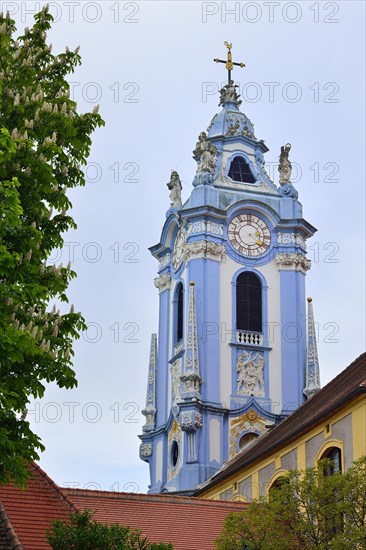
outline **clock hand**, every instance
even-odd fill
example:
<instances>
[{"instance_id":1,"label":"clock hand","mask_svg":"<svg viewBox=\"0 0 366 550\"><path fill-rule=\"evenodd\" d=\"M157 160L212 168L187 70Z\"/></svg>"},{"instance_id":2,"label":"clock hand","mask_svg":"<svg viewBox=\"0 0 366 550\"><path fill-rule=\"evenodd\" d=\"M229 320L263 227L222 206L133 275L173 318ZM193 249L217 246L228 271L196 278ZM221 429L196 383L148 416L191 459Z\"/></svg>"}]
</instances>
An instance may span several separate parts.
<instances>
[{"instance_id":1,"label":"clock hand","mask_svg":"<svg viewBox=\"0 0 366 550\"><path fill-rule=\"evenodd\" d=\"M257 245L262 246L263 244L263 242L260 237L260 233L257 229L256 234L257 238L258 236L258 240L256 242Z\"/></svg>"},{"instance_id":2,"label":"clock hand","mask_svg":"<svg viewBox=\"0 0 366 550\"><path fill-rule=\"evenodd\" d=\"M249 233L248 236L252 238L252 239L256 241L257 240L257 236L252 235L254 234Z\"/></svg>"},{"instance_id":3,"label":"clock hand","mask_svg":"<svg viewBox=\"0 0 366 550\"><path fill-rule=\"evenodd\" d=\"M255 236L249 232L248 236L255 240L255 244L261 246L263 245L263 241L257 238L261 235L260 234L257 230Z\"/></svg>"}]
</instances>

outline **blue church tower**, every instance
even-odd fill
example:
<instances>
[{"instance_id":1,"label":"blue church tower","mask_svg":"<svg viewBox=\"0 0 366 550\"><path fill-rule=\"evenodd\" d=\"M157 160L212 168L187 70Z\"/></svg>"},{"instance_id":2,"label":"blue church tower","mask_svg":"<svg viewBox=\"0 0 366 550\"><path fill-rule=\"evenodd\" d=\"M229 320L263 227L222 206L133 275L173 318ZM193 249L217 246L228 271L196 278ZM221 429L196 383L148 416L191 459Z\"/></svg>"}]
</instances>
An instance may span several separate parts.
<instances>
[{"instance_id":1,"label":"blue church tower","mask_svg":"<svg viewBox=\"0 0 366 550\"><path fill-rule=\"evenodd\" d=\"M228 84L222 88L220 102L222 109L211 121L206 132L200 133L193 155L198 164L191 194L185 204L181 203L181 185L178 172L172 172L169 184L171 203L159 242L149 250L160 264L155 284L159 292L159 326L151 341L146 406L143 411L146 421L141 435L140 458L150 464L150 493L169 492L189 493L220 469L224 461L236 454L269 428L279 422L320 387L313 318L311 308L311 361L307 355L305 277L311 263L306 257L306 241L317 230L304 219L297 192L291 182L290 143L282 147L279 162L279 186L275 185L266 172L264 156L268 149L263 140L256 139L253 124L240 109L241 102L231 76L231 45L227 44L229 53L226 65L229 71Z\"/></svg>"}]
</instances>

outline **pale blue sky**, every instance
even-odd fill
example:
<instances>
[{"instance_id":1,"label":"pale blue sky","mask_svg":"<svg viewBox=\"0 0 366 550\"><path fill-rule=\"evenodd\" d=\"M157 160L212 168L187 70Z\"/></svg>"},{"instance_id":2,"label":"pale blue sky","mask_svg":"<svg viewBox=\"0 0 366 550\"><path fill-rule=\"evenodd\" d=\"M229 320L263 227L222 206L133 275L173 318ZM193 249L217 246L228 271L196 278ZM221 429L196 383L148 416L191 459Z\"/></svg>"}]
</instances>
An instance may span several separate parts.
<instances>
[{"instance_id":1,"label":"pale blue sky","mask_svg":"<svg viewBox=\"0 0 366 550\"><path fill-rule=\"evenodd\" d=\"M72 248L78 277L70 287L70 299L91 324L88 333L75 345L75 365L80 387L67 392L51 386L30 416L47 449L39 463L58 484L146 491L148 482L148 466L137 457L143 418L139 411L144 405L150 334L157 330L158 295L153 283L157 266L147 249L158 241L169 203L167 186L171 169L178 169L184 186L183 197L188 197L196 167L191 155L199 133L205 129L218 109L218 95L207 95L203 91L217 89L226 78L224 67L214 63L212 58L225 56L224 40L233 42L233 60L245 62L246 68L233 71L244 97L242 108L255 125L256 137L265 140L270 150L265 157L276 183L278 171L269 164L277 161L282 144L292 143L291 159L302 170L296 185L306 220L319 229L310 244L309 257L314 263L307 277L307 294L313 297L316 320L319 325L319 353L322 384L328 382L364 350L364 188L365 115L364 2L108 2L51 2L51 10L58 18L49 37L56 53L67 45L72 49L80 44L83 64L71 78L80 111L91 110L97 101L107 126L95 132L88 177L97 181L71 193L78 230L66 236L67 246L59 260L67 263ZM31 10L43 4L38 2L0 2L14 12L19 29L32 24ZM238 5L236 14L227 13Z\"/></svg>"}]
</instances>

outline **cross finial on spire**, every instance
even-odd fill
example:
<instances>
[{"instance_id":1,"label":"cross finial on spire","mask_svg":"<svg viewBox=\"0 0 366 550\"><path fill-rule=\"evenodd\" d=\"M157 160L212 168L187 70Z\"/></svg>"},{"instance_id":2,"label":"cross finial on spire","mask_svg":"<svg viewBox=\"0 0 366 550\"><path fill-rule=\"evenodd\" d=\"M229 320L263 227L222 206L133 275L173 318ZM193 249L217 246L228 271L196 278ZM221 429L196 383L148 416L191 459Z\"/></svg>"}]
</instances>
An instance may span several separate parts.
<instances>
[{"instance_id":1,"label":"cross finial on spire","mask_svg":"<svg viewBox=\"0 0 366 550\"><path fill-rule=\"evenodd\" d=\"M221 60L217 58L213 60L217 63L225 63L225 66L228 72L228 84L230 87L231 81L231 71L233 70L234 66L234 65L242 68L246 67L244 63L240 63L234 62L232 60L232 55L231 51L232 47L232 43L227 43L229 42L225 41L224 44L228 50L227 56L227 60Z\"/></svg>"}]
</instances>

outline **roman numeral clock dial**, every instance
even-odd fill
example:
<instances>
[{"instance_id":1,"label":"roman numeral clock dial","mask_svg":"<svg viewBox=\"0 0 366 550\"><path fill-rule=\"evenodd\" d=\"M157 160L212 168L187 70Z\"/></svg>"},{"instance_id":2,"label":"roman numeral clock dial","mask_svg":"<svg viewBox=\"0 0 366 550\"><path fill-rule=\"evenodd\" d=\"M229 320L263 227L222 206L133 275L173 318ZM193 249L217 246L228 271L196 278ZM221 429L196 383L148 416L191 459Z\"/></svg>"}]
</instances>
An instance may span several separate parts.
<instances>
[{"instance_id":1,"label":"roman numeral clock dial","mask_svg":"<svg viewBox=\"0 0 366 550\"><path fill-rule=\"evenodd\" d=\"M228 237L231 245L236 251L245 256L255 258L265 253L269 248L271 241L270 229L264 221L256 215L250 214L240 214L232 219L228 227Z\"/></svg>"}]
</instances>

